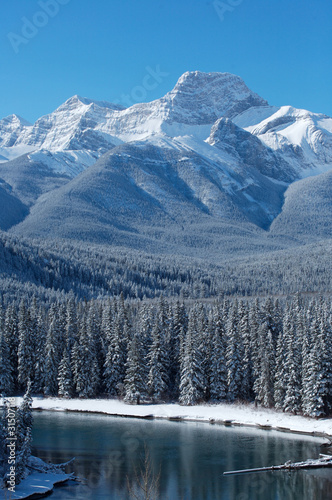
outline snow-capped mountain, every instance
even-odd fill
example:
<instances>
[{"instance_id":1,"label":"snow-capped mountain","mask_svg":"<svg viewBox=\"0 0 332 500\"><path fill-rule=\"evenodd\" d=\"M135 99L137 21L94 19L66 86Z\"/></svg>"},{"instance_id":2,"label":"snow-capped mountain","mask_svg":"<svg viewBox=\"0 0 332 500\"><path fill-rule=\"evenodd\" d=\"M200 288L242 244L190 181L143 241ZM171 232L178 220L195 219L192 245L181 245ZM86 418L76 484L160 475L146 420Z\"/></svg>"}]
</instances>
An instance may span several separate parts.
<instances>
[{"instance_id":1,"label":"snow-capped mountain","mask_svg":"<svg viewBox=\"0 0 332 500\"><path fill-rule=\"evenodd\" d=\"M203 248L214 246L216 252L222 241L233 248L261 247L281 248L296 238L301 241L301 229L293 234L289 225L293 211L300 212L304 221L309 210L311 194L315 199L322 194L318 187L327 182L326 172L332 170L332 119L327 116L293 108L272 106L248 88L240 77L226 73L202 73L197 71L184 73L170 93L152 102L137 104L128 108L76 96L69 99L52 113L37 120L33 125L14 115L0 121L0 175L3 201L10 195L11 203L2 202L1 228L24 236L87 239L145 248L153 246L160 248L170 244ZM316 236L329 235L330 224L324 210L324 223L314 226L320 228ZM13 218L8 211L14 201L19 205ZM305 211L298 200L306 192ZM323 199L330 203L329 192L325 189Z\"/></svg>"},{"instance_id":2,"label":"snow-capped mountain","mask_svg":"<svg viewBox=\"0 0 332 500\"><path fill-rule=\"evenodd\" d=\"M33 126L13 115L0 121L0 147L26 148L30 152L32 147L49 151L86 150L105 152L113 145L117 145L124 141L138 140L156 133L166 134L172 136L181 135L185 132L194 132L207 137L211 126L219 116L232 116L254 105L267 105L265 101L249 90L240 78L230 74L193 72L184 74L177 83L174 89L164 97L150 103L137 104L126 109L121 106L75 96L69 99L54 112L38 119ZM198 133L201 126L205 126L204 131Z\"/></svg>"},{"instance_id":3,"label":"snow-capped mountain","mask_svg":"<svg viewBox=\"0 0 332 500\"><path fill-rule=\"evenodd\" d=\"M328 116L286 106L278 108L270 106L265 108L258 107L247 110L233 119L234 123L257 137L267 146L281 153L286 161L293 166L299 177L305 177L328 171L332 168L332 119Z\"/></svg>"}]
</instances>

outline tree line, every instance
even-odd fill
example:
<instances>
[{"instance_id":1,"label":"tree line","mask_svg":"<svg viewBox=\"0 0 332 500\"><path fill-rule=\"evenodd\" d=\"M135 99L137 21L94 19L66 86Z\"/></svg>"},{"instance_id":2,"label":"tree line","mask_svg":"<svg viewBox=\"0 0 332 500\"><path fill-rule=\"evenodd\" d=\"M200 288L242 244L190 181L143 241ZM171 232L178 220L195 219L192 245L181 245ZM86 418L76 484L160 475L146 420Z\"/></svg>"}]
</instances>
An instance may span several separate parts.
<instances>
[{"instance_id":1,"label":"tree line","mask_svg":"<svg viewBox=\"0 0 332 500\"><path fill-rule=\"evenodd\" d=\"M186 406L207 402L255 402L263 406L315 417L326 416L332 414L332 339L331 304L328 298L306 299L298 295L282 303L271 297L264 300L216 300L212 303L169 301L162 297L155 301L126 301L122 295L114 299L76 302L73 298L65 302L54 302L49 306L34 299L29 305L23 301L17 306L15 302L0 309L0 392L5 395L20 394L31 380L33 393L50 396L90 398L95 397L119 397L130 403L177 401Z\"/></svg>"}]
</instances>

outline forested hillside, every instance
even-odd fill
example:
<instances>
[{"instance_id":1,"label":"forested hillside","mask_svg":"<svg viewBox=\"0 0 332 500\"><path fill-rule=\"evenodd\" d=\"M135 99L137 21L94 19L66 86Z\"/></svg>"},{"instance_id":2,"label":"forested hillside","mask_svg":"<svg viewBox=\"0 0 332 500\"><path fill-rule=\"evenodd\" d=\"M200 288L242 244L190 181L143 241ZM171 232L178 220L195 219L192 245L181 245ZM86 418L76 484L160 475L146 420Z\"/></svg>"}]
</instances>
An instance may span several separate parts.
<instances>
[{"instance_id":1,"label":"forested hillside","mask_svg":"<svg viewBox=\"0 0 332 500\"><path fill-rule=\"evenodd\" d=\"M80 300L87 300L117 296L123 293L125 298L152 298L160 296L187 298L207 298L225 295L249 296L284 295L291 293L301 292L310 294L329 293L332 287L332 275L330 263L332 256L332 245L329 240L316 244L295 247L287 251L283 250L267 253L257 253L245 256L221 259L218 265L200 259L165 255L153 255L127 249L75 242L57 241L23 240L0 232L0 287L3 303L18 301L22 298L29 301L34 297L45 302L57 301L62 302L71 297Z\"/></svg>"}]
</instances>

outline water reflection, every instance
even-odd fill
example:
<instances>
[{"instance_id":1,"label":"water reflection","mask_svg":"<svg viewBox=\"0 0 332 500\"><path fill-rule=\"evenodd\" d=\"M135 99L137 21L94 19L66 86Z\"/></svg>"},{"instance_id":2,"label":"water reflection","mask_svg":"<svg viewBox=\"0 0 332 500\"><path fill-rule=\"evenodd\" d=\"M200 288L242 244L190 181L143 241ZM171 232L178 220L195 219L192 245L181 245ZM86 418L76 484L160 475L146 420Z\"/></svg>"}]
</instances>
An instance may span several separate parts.
<instances>
[{"instance_id":1,"label":"water reflection","mask_svg":"<svg viewBox=\"0 0 332 500\"><path fill-rule=\"evenodd\" d=\"M128 500L127 479L134 489L146 450L150 456L153 473L157 476L160 470L159 497L163 500L307 500L326 500L332 497L332 470L305 471L288 473L283 471L225 477L221 474L227 470L241 469L279 464L288 460L297 461L318 456L320 450L319 441L309 438L253 429L231 428L205 424L138 420L88 415L44 413L35 415L34 438L35 453L45 460L61 462L76 457L72 470L79 476L86 479L86 484L73 484L56 489L51 498L55 500L76 498L97 500L101 499Z\"/></svg>"}]
</instances>

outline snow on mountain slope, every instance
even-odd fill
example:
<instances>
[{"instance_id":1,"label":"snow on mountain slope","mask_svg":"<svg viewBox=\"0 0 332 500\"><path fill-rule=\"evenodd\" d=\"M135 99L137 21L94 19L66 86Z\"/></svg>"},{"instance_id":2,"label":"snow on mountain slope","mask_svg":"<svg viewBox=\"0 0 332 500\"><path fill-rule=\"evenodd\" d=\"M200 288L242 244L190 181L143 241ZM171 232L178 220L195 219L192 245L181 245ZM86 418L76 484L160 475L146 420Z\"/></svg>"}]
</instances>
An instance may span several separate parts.
<instances>
[{"instance_id":1,"label":"snow on mountain slope","mask_svg":"<svg viewBox=\"0 0 332 500\"><path fill-rule=\"evenodd\" d=\"M288 189L285 194L285 201L282 212L273 222L271 226L271 235L291 235L301 241L307 241L311 242L319 239L330 238L332 234L332 170L314 177L309 177L293 183Z\"/></svg>"},{"instance_id":2,"label":"snow on mountain slope","mask_svg":"<svg viewBox=\"0 0 332 500\"><path fill-rule=\"evenodd\" d=\"M332 168L332 119L322 114L312 113L308 111L287 106L279 108L269 107L259 107L250 109L233 118L234 123L257 137L267 146L281 153L290 166L297 171L299 178L306 177L328 171Z\"/></svg>"},{"instance_id":3,"label":"snow on mountain slope","mask_svg":"<svg viewBox=\"0 0 332 500\"><path fill-rule=\"evenodd\" d=\"M104 152L114 145L120 143L116 139L103 132L103 125L114 113L118 113L121 107L103 102L89 100L78 96L75 96L69 99L52 113L38 119L32 127L26 127L15 143L16 146L21 143L33 146L37 149L45 149L51 151L57 151L81 149L87 149Z\"/></svg>"},{"instance_id":4,"label":"snow on mountain slope","mask_svg":"<svg viewBox=\"0 0 332 500\"><path fill-rule=\"evenodd\" d=\"M27 155L27 158L33 162L40 163L55 173L68 175L71 179L95 163L99 157L99 154L90 150L70 150L55 152L51 152L43 149L31 153Z\"/></svg>"},{"instance_id":5,"label":"snow on mountain slope","mask_svg":"<svg viewBox=\"0 0 332 500\"><path fill-rule=\"evenodd\" d=\"M16 146L15 144L20 142L21 137L27 129L29 130L32 126L29 122L18 116L13 114L0 120L0 163L16 158L32 150L34 148L23 143Z\"/></svg>"},{"instance_id":6,"label":"snow on mountain slope","mask_svg":"<svg viewBox=\"0 0 332 500\"><path fill-rule=\"evenodd\" d=\"M261 142L256 136L237 126L229 118L220 118L214 125L211 130L211 134L207 142L219 149L227 151L241 163L247 166L258 169L262 174L280 181L289 182L297 178L297 172L284 160L282 156Z\"/></svg>"},{"instance_id":7,"label":"snow on mountain slope","mask_svg":"<svg viewBox=\"0 0 332 500\"><path fill-rule=\"evenodd\" d=\"M209 178L214 177L219 186L233 198L249 219L260 227L267 228L275 217L280 213L283 201L282 195L287 188L288 183L279 179L289 174L285 165L286 170L278 172L278 179L267 176L261 170L261 163L267 169L269 165L264 163L264 157L259 161L259 155L262 149L268 149L257 139L253 141L253 146L246 151L246 157L242 160L236 151L226 143L216 148L207 141L203 142L192 136L186 136L173 138L155 135L151 138L144 140L145 144L152 144L162 148L174 149L184 155L180 160L184 165L188 165L192 155L198 158L207 165L206 171ZM221 216L223 208L216 203L213 210ZM191 184L191 170L188 174L188 183ZM245 161L250 158L256 158L256 161ZM255 151L255 146L258 146L258 151Z\"/></svg>"},{"instance_id":8,"label":"snow on mountain slope","mask_svg":"<svg viewBox=\"0 0 332 500\"><path fill-rule=\"evenodd\" d=\"M185 151L153 146L147 142L138 142L119 146L102 157L92 166L58 189L40 196L27 218L10 231L17 235L36 237L69 238L138 248L153 251L180 251L200 255L208 250L219 253L233 250L242 251L266 246L276 248L279 242L266 239L265 231L259 227L268 226L280 210L285 187L268 179L256 170L235 172L227 165L215 165L189 149Z\"/></svg>"},{"instance_id":9,"label":"snow on mountain slope","mask_svg":"<svg viewBox=\"0 0 332 500\"><path fill-rule=\"evenodd\" d=\"M22 118L14 114L0 120L0 146L7 147L12 147L25 129L31 127L31 124Z\"/></svg>"},{"instance_id":10,"label":"snow on mountain slope","mask_svg":"<svg viewBox=\"0 0 332 500\"><path fill-rule=\"evenodd\" d=\"M0 178L7 184L7 191L20 200L25 205L30 207L35 203L39 196L46 192L50 192L68 182L71 178L66 172L56 172L54 168L50 168L45 160L41 157L45 155L41 152L36 154L35 160L33 155L25 155L8 162L0 164Z\"/></svg>"}]
</instances>

